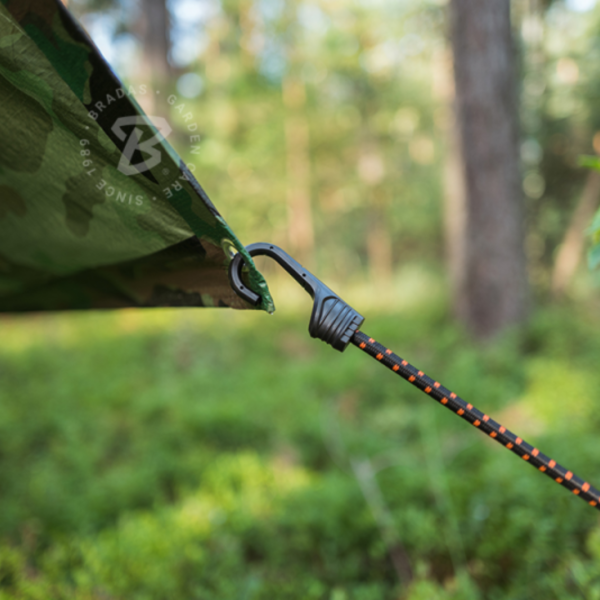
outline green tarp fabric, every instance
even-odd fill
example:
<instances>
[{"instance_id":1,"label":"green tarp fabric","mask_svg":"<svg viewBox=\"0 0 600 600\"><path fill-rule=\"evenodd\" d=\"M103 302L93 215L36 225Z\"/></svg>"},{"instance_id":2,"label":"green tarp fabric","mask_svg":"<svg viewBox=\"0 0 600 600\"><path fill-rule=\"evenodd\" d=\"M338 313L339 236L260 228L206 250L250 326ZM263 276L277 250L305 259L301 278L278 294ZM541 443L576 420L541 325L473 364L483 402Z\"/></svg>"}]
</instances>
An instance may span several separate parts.
<instances>
[{"instance_id":1,"label":"green tarp fabric","mask_svg":"<svg viewBox=\"0 0 600 600\"><path fill-rule=\"evenodd\" d=\"M265 282L240 243L193 176L165 139L172 128L165 119L146 117L136 101L110 69L91 40L59 0L0 0L0 311L51 310L140 306L219 306L251 308L230 289L226 268L236 251L243 252L249 264L249 285L262 296L261 308L272 311L272 302Z\"/></svg>"}]
</instances>

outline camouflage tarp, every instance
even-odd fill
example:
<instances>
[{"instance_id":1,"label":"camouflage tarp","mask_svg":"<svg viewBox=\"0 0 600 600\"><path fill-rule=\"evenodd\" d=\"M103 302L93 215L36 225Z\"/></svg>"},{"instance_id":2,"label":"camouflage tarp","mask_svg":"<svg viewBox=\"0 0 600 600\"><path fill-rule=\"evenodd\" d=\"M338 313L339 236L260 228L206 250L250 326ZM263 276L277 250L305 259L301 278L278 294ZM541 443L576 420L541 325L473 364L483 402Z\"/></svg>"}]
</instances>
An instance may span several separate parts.
<instances>
[{"instance_id":1,"label":"camouflage tarp","mask_svg":"<svg viewBox=\"0 0 600 600\"><path fill-rule=\"evenodd\" d=\"M0 311L43 310L140 306L225 306L250 309L230 288L226 268L236 250L244 253L248 263L252 264L249 256L188 169L164 138L171 129L167 121L152 117L153 125L111 70L89 37L58 0L0 0ZM263 297L262 308L269 310L273 307L265 281L252 265L249 275L251 285Z\"/></svg>"}]
</instances>

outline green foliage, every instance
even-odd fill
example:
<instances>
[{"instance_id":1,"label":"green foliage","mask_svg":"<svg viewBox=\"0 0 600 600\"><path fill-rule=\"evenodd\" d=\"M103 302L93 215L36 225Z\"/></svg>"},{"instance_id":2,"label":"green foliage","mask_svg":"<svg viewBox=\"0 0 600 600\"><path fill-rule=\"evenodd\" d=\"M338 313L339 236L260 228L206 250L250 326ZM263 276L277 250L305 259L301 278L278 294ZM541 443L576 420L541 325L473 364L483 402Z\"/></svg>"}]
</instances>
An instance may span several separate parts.
<instances>
[{"instance_id":1,"label":"green foliage","mask_svg":"<svg viewBox=\"0 0 600 600\"><path fill-rule=\"evenodd\" d=\"M443 220L440 212L442 139L435 127L445 122L438 92L431 89L439 64L439 35L442 31L442 9L434 3L414 0L377 6L320 0L316 2L207 1L211 18L198 25L198 33L205 41L200 53L194 53L184 70L202 78L202 91L194 97L186 97L172 85L177 101L167 115L175 130L171 142L194 172L237 235L248 241L287 239L290 222L289 197L294 186L294 148L302 143L294 138L296 120L307 138L305 183L310 200L317 257L324 270L356 272L367 263L365 240L375 211L394 242L393 255L434 257L443 248L436 230ZM124 65L123 79L138 82L137 58ZM187 128L189 116L198 129L192 139ZM296 85L294 98L286 100L286 88ZM127 14L129 3L114 2ZM106 15L90 15L90 21L106 19ZM83 0L71 3L85 9ZM173 8L185 3L171 2Z\"/></svg>"},{"instance_id":2,"label":"green foliage","mask_svg":"<svg viewBox=\"0 0 600 600\"><path fill-rule=\"evenodd\" d=\"M0 599L9 600L124 598L128 600L275 598L330 600L509 599L599 597L600 531L594 510L351 348L342 356L307 338L304 319L241 314L153 311L4 320L2 326L0 413ZM585 478L592 479L600 467L597 450L598 408L599 327L593 318L564 311L543 311L526 331L510 335L486 350L474 347L440 317L440 308L428 305L415 312L370 316L367 330ZM370 464L382 504L378 509L363 493L355 466ZM400 580L390 557L396 551L410 561L414 577L409 584Z\"/></svg>"},{"instance_id":3,"label":"green foliage","mask_svg":"<svg viewBox=\"0 0 600 600\"><path fill-rule=\"evenodd\" d=\"M588 260L590 268L596 268L600 263L600 211L595 216L590 228L592 246L588 255ZM584 155L579 157L579 165L596 171L600 171L600 158L597 156L590 156Z\"/></svg>"},{"instance_id":4,"label":"green foliage","mask_svg":"<svg viewBox=\"0 0 600 600\"><path fill-rule=\"evenodd\" d=\"M292 249L294 220L290 199L299 183L293 175L297 145L290 134L296 124L306 135L306 155L300 156L302 177L310 203L315 243L314 263L323 274L343 280L377 269L388 253L393 267L411 262L441 262L444 257L444 199L456 196L449 162L452 97L445 0L410 0L372 3L331 0L226 0L205 0L205 17L200 17L184 0L170 0L172 42L181 49L182 31L187 31L186 59L176 69L177 76L195 76L202 84L186 96L173 80L168 87L178 98L176 106L163 108L175 130L169 140L189 164L235 232L247 243L264 239ZM593 137L600 129L598 61L600 57L599 8L580 14L561 1L529 2L518 0L512 3L515 39L520 61L521 152L528 266L535 293L548 294L557 254L587 177L578 164L577 156L593 153ZM139 61L144 49L133 47L133 39L143 27L144 16L135 3L118 0L71 0L69 7L78 11L93 34L112 35L112 44L104 44L122 77L133 84L146 83ZM285 99L285 86L292 80L301 91L293 108ZM196 138L187 130L189 114L197 125ZM594 249L591 264L600 260ZM379 241L383 252L373 252ZM592 280L583 275L584 287ZM109 3L113 10L101 12Z\"/></svg>"},{"instance_id":5,"label":"green foliage","mask_svg":"<svg viewBox=\"0 0 600 600\"><path fill-rule=\"evenodd\" d=\"M306 336L306 318L189 311L145 311L3 320L0 359L0 600L312 599L317 600L559 600L600 597L600 527L592 509L352 348L342 356ZM308 127L311 194L319 268L341 280L361 277L372 214L379 214L391 239L394 264L401 265L402 289L425 287L422 298L433 298L442 287L438 267L423 279L424 266L442 258L442 143L449 125L440 2L348 3L324 0L308 3L238 2L221 2L203 28L199 58L184 68L203 77L203 92L192 98L178 96L199 126L200 142L191 144L182 115L169 115L179 128L173 140L235 230L248 242L261 239L285 240L288 221L287 125L291 115L282 95L286 76L301 82L306 96L300 111ZM472 345L444 316L443 307L422 301L417 309L368 316L367 331L592 483L600 470L597 447L600 334L596 313L585 308L540 311L524 331L514 332L485 349ZM559 1L545 14L515 13L515 28L524 31L522 92L524 193L527 197L529 266L536 286L543 288L584 178L575 157L591 151L590 142L600 126L595 71L599 49L595 18L568 13ZM412 581L403 580L391 558L412 568ZM359 482L360 471L373 477Z\"/></svg>"},{"instance_id":6,"label":"green foliage","mask_svg":"<svg viewBox=\"0 0 600 600\"><path fill-rule=\"evenodd\" d=\"M579 157L579 166L589 168L600 172L600 160L597 156L583 155Z\"/></svg>"}]
</instances>

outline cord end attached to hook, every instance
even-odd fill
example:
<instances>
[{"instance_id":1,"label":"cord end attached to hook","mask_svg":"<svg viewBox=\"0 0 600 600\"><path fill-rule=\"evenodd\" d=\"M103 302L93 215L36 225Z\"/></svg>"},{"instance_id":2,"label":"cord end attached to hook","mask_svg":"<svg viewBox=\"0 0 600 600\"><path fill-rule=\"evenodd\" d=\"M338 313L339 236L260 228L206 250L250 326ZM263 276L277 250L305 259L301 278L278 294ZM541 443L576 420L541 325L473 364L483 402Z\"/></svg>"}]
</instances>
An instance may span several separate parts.
<instances>
[{"instance_id":1,"label":"cord end attached to hook","mask_svg":"<svg viewBox=\"0 0 600 600\"><path fill-rule=\"evenodd\" d=\"M344 351L355 333L364 321L364 317L346 303L342 299L279 247L265 243L250 244L246 249L251 256L266 255L277 261L313 298L314 303L309 325L309 332L312 337L320 339L340 351ZM237 294L252 305L257 306L261 301L260 296L248 288L242 280L242 270L244 263L242 254L237 254L229 265L229 278L232 287Z\"/></svg>"},{"instance_id":2,"label":"cord end attached to hook","mask_svg":"<svg viewBox=\"0 0 600 600\"><path fill-rule=\"evenodd\" d=\"M330 290L323 285L328 294L320 297L316 296L309 324L309 332L312 337L320 339L340 351L344 351L357 331L364 321L365 318Z\"/></svg>"}]
</instances>

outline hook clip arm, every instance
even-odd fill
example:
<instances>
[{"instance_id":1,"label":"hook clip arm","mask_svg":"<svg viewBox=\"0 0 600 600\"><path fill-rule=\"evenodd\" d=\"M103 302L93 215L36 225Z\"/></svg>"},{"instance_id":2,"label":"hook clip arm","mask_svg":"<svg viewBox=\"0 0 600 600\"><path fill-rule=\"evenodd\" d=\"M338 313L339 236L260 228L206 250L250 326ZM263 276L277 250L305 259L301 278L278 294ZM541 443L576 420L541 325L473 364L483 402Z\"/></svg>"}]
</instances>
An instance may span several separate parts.
<instances>
[{"instance_id":1,"label":"hook clip arm","mask_svg":"<svg viewBox=\"0 0 600 600\"><path fill-rule=\"evenodd\" d=\"M285 269L310 295L314 301L313 308L309 324L309 332L312 337L320 339L340 351L345 350L354 334L364 321L364 317L346 303L342 299L278 246L266 243L256 243L245 247L251 256L266 255L273 259ZM252 305L257 306L261 301L260 296L248 288L242 280L243 256L238 253L230 263L229 272L229 278L232 287L237 294Z\"/></svg>"}]
</instances>

